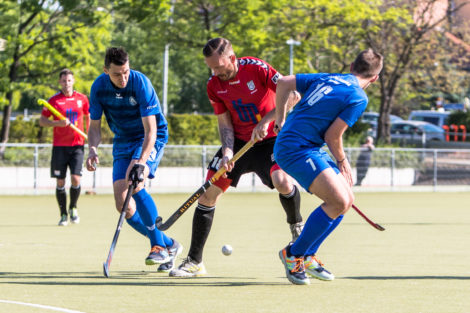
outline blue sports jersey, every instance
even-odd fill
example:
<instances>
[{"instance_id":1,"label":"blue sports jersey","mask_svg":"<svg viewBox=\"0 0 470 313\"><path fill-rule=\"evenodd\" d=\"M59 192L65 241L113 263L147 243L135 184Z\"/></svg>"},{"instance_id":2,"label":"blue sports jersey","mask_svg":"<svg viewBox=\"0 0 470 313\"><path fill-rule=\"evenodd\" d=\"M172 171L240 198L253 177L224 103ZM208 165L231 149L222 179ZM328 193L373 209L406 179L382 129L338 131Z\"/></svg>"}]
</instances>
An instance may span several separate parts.
<instances>
[{"instance_id":1,"label":"blue sports jersey","mask_svg":"<svg viewBox=\"0 0 470 313\"><path fill-rule=\"evenodd\" d=\"M143 74L134 70L130 70L129 80L125 88L116 88L111 82L109 76L103 73L94 82L91 88L90 99L90 118L93 120L100 120L104 111L108 125L115 136L113 142L123 144L142 140L145 135L144 129L142 121L142 117L155 115L157 126L157 141L163 143L167 143L168 139L168 133L167 122L161 110L157 95L149 79Z\"/></svg>"},{"instance_id":2,"label":"blue sports jersey","mask_svg":"<svg viewBox=\"0 0 470 313\"><path fill-rule=\"evenodd\" d=\"M302 98L289 115L277 139L277 142L291 142L298 146L306 145L311 146L321 146L325 144L324 137L326 131L338 116L350 127L354 124L364 111L367 105L368 101L367 95L359 85L357 78L351 74L340 74L321 73L317 74L296 74L296 86L298 91L302 94Z\"/></svg>"}]
</instances>

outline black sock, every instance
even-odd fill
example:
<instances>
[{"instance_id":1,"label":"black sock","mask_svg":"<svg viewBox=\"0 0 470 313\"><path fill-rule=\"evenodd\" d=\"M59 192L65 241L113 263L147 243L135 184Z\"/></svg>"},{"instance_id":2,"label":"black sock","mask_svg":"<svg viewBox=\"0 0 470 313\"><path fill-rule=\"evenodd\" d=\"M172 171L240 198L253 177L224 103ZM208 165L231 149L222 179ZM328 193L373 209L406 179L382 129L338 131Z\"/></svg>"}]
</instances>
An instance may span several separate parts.
<instances>
[{"instance_id":1,"label":"black sock","mask_svg":"<svg viewBox=\"0 0 470 313\"><path fill-rule=\"evenodd\" d=\"M57 186L56 191L56 197L60 210L60 214L63 215L67 215L66 202L67 202L66 198L66 194L65 187L59 188Z\"/></svg>"},{"instance_id":2,"label":"black sock","mask_svg":"<svg viewBox=\"0 0 470 313\"><path fill-rule=\"evenodd\" d=\"M279 194L280 201L286 213L287 217L287 223L292 224L299 223L297 222L302 222L302 217L300 211L300 199L301 201L300 193L297 187L294 185L293 191L288 195Z\"/></svg>"},{"instance_id":3,"label":"black sock","mask_svg":"<svg viewBox=\"0 0 470 313\"><path fill-rule=\"evenodd\" d=\"M70 189L70 204L69 209L72 209L77 207L77 202L80 195L81 190L81 186L80 185L77 187L71 186Z\"/></svg>"},{"instance_id":4,"label":"black sock","mask_svg":"<svg viewBox=\"0 0 470 313\"><path fill-rule=\"evenodd\" d=\"M193 217L192 233L190 250L188 254L192 259L198 263L202 262L203 249L210 232L212 224L215 211L215 207L209 207L199 204L198 204Z\"/></svg>"}]
</instances>

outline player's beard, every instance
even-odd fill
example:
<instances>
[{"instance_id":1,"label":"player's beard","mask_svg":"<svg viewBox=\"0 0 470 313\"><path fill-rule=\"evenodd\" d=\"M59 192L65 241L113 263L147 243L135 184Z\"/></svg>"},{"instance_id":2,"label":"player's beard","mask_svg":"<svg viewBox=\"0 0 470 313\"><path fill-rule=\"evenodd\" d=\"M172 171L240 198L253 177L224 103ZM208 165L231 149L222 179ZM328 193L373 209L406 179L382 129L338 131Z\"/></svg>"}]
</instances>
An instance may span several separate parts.
<instances>
[{"instance_id":1,"label":"player's beard","mask_svg":"<svg viewBox=\"0 0 470 313\"><path fill-rule=\"evenodd\" d=\"M234 65L232 68L228 70L222 75L219 74L217 77L221 80L223 81L227 81L232 79L235 78L235 77L237 73L237 69Z\"/></svg>"}]
</instances>

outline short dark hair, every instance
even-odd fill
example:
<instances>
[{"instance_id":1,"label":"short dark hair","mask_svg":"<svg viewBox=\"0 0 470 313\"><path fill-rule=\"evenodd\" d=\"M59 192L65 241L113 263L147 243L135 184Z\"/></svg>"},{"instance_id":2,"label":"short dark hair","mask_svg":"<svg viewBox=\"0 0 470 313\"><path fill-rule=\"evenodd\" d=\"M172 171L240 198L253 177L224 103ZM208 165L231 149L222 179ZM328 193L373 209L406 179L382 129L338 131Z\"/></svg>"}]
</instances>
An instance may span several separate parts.
<instances>
[{"instance_id":1,"label":"short dark hair","mask_svg":"<svg viewBox=\"0 0 470 313\"><path fill-rule=\"evenodd\" d=\"M232 46L230 41L224 38L214 38L209 40L204 47L202 51L204 56L207 57L211 57L214 53L215 52L220 55L227 54L225 53L233 52Z\"/></svg>"},{"instance_id":2,"label":"short dark hair","mask_svg":"<svg viewBox=\"0 0 470 313\"><path fill-rule=\"evenodd\" d=\"M111 47L106 50L105 61L105 68L109 68L111 64L114 64L120 66L124 65L129 59L128 53L125 51L123 47Z\"/></svg>"},{"instance_id":3,"label":"short dark hair","mask_svg":"<svg viewBox=\"0 0 470 313\"><path fill-rule=\"evenodd\" d=\"M383 56L379 53L370 48L369 48L359 53L352 66L352 72L364 78L371 78L379 74L383 66Z\"/></svg>"},{"instance_id":4,"label":"short dark hair","mask_svg":"<svg viewBox=\"0 0 470 313\"><path fill-rule=\"evenodd\" d=\"M59 79L64 75L72 75L73 77L73 72L69 69L67 68L65 68L61 70L59 74Z\"/></svg>"}]
</instances>

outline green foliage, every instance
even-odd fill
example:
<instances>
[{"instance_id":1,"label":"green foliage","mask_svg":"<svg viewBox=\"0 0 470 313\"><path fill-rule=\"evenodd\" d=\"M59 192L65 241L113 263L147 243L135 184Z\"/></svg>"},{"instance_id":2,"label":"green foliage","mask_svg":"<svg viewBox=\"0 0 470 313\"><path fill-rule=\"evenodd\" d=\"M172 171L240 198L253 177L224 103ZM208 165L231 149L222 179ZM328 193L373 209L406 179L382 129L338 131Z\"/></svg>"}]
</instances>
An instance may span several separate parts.
<instances>
[{"instance_id":1,"label":"green foliage","mask_svg":"<svg viewBox=\"0 0 470 313\"><path fill-rule=\"evenodd\" d=\"M449 125L453 124L458 125L463 125L465 126L467 131L470 131L470 111L465 112L461 111L453 111L449 116L447 123Z\"/></svg>"},{"instance_id":2,"label":"green foliage","mask_svg":"<svg viewBox=\"0 0 470 313\"><path fill-rule=\"evenodd\" d=\"M182 145L218 145L220 141L218 134L217 117L213 115L172 114L167 117L169 128L169 144ZM52 143L52 139L53 127L43 127L39 126L39 117L36 116L26 122L20 114L16 120L11 122L10 139L10 143ZM104 116L101 125L101 143L106 144L112 144L113 135L107 124Z\"/></svg>"},{"instance_id":3,"label":"green foliage","mask_svg":"<svg viewBox=\"0 0 470 313\"><path fill-rule=\"evenodd\" d=\"M347 129L343 138L344 142L344 146L351 147L358 147L364 142L367 135L367 131L370 127L369 123L364 123L359 120L353 125L353 126Z\"/></svg>"},{"instance_id":4,"label":"green foliage","mask_svg":"<svg viewBox=\"0 0 470 313\"><path fill-rule=\"evenodd\" d=\"M409 110L431 105L438 91L449 101L468 95L469 77L460 67L467 59L457 56L442 33L429 31L432 25L416 25L416 2L404 0L389 2L382 0L205 0L195 1L173 0L116 0L108 2L97 0L0 1L0 37L8 41L6 50L0 53L0 106L11 105L13 109L36 108L35 100L39 97L48 98L58 90L57 73L64 67L72 68L76 77L75 90L87 94L93 81L101 72L105 48L111 45L124 46L130 55L131 67L142 72L149 77L162 101L163 56L166 45L169 49L168 100L169 113L213 113L206 94L206 83L211 71L205 65L201 50L208 39L220 36L230 39L238 57L249 55L264 59L283 74L289 73L289 47L285 40L292 38L302 43L294 48L294 72L347 72L357 52L371 45L386 57L381 80L366 90L370 100L369 109L393 113L405 117ZM179 134L183 132L191 133L192 129L186 125L170 121L175 140L184 141ZM218 141L217 133L211 125L212 134L199 138L188 136L191 143ZM346 142L354 146L365 136L352 130L346 134ZM468 42L470 32L463 28L458 30L463 40ZM112 137L105 127L103 131L103 142L110 142ZM13 99L6 98L13 91Z\"/></svg>"},{"instance_id":5,"label":"green foliage","mask_svg":"<svg viewBox=\"0 0 470 313\"><path fill-rule=\"evenodd\" d=\"M203 115L181 114L172 114L167 117L169 128L169 144L188 145L215 145L220 143L218 132L217 116L213 115Z\"/></svg>"}]
</instances>

